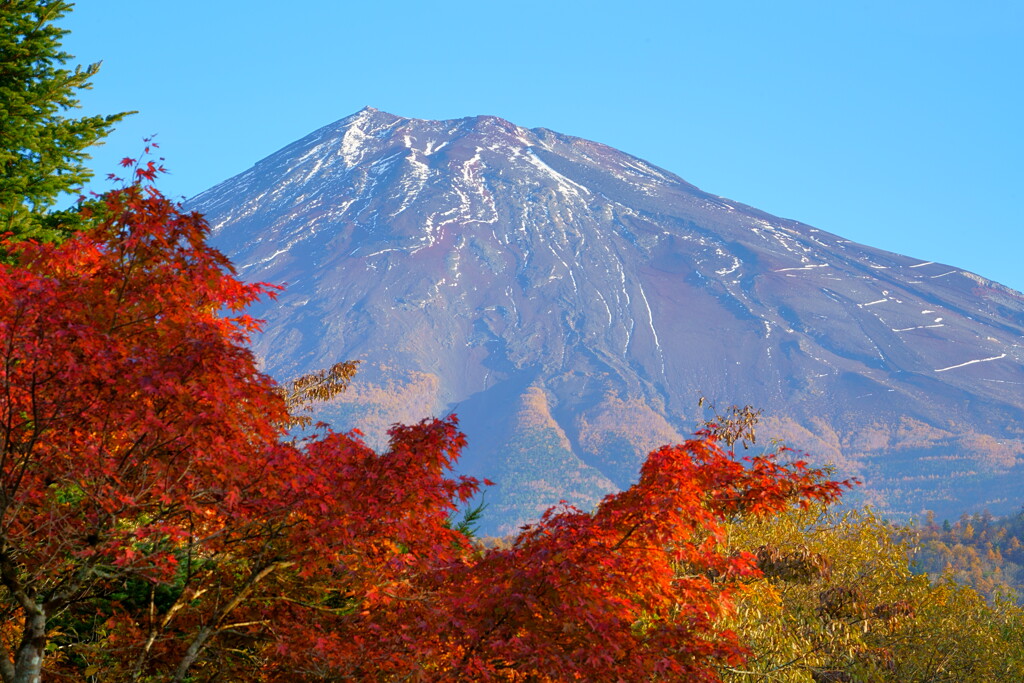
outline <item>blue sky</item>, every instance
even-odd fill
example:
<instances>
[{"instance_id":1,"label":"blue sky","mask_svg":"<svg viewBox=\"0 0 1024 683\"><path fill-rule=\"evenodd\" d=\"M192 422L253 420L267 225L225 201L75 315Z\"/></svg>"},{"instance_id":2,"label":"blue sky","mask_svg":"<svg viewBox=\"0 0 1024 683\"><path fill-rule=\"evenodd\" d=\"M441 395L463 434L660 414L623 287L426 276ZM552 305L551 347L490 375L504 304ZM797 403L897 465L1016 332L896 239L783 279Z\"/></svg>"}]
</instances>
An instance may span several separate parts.
<instances>
[{"instance_id":1,"label":"blue sky","mask_svg":"<svg viewBox=\"0 0 1024 683\"><path fill-rule=\"evenodd\" d=\"M369 105L397 115L436 120L491 113L526 127L543 127L609 144L670 170L705 190L877 247L957 266L1024 291L1024 219L1020 208L1024 176L1024 4L1016 0L763 1L663 2L429 0L265 2L258 0L99 0L79 3L62 24L71 30L64 47L80 62L104 61L93 90L81 99L88 114L139 109L93 156L100 178L122 157L136 155L145 136L156 134L171 173L160 184L170 196L193 196L313 130Z\"/></svg>"}]
</instances>

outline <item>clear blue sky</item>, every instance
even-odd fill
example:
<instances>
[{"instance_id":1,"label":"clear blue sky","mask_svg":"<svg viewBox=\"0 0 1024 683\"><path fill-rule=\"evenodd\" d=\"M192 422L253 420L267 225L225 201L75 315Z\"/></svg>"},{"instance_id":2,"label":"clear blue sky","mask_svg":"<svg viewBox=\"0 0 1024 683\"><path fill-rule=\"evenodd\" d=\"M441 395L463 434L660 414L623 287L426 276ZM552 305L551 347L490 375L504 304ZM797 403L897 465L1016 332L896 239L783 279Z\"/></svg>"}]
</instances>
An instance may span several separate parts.
<instances>
[{"instance_id":1,"label":"clear blue sky","mask_svg":"<svg viewBox=\"0 0 1024 683\"><path fill-rule=\"evenodd\" d=\"M1024 175L1024 4L1018 0L898 0L620 1L346 0L263 1L259 0L82 0L62 25L72 30L64 45L81 62L104 61L84 104L89 114L138 109L93 157L101 175L141 148L141 138L155 133L172 174L161 183L169 196L191 196L239 172L295 139L368 105L400 116L441 119L491 113L525 127L543 127L609 144L670 170L703 189L877 247L969 270L1024 291L1024 219L1021 208Z\"/></svg>"}]
</instances>

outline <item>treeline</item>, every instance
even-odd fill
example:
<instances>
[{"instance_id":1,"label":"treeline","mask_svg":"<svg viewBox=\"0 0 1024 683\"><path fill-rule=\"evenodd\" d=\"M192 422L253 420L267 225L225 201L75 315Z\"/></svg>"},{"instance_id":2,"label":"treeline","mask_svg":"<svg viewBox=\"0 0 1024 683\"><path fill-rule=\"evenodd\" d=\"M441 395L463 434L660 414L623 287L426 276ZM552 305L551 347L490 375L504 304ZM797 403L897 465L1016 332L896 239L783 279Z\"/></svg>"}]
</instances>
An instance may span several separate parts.
<instances>
[{"instance_id":1,"label":"treeline","mask_svg":"<svg viewBox=\"0 0 1024 683\"><path fill-rule=\"evenodd\" d=\"M945 576L973 588L991 600L999 596L1009 596L1020 602L1024 599L1024 512L1004 518L997 518L987 512L965 514L952 523L948 519L939 524L932 513L927 514L924 520L914 523L906 530L907 540L915 548L912 557L916 570L925 573L935 581Z\"/></svg>"}]
</instances>

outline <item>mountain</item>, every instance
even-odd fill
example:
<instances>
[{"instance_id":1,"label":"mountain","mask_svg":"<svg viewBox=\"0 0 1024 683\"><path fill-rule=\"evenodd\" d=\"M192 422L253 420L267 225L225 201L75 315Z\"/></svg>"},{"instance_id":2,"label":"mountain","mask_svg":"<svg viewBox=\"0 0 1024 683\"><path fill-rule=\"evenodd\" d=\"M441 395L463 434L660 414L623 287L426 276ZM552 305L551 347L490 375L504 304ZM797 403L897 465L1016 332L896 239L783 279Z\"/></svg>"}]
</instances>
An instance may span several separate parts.
<instances>
[{"instance_id":1,"label":"mountain","mask_svg":"<svg viewBox=\"0 0 1024 683\"><path fill-rule=\"evenodd\" d=\"M703 415L697 398L762 408L761 438L774 437L866 482L858 496L897 518L933 509L940 518L986 507L997 515L1020 506L1024 455L1024 295L964 270L880 250L701 191L675 175L606 145L484 116L441 122L403 118L368 108L310 134L190 201L212 224L214 244L230 255L244 279L288 284L283 294L254 311L268 323L254 347L269 373L283 380L348 358L363 361L356 385L319 414L340 429L357 426L379 445L388 424L456 411L470 440L464 469L500 482L487 496L490 531L507 531L562 498L582 508L632 481L647 450L690 434Z\"/></svg>"}]
</instances>

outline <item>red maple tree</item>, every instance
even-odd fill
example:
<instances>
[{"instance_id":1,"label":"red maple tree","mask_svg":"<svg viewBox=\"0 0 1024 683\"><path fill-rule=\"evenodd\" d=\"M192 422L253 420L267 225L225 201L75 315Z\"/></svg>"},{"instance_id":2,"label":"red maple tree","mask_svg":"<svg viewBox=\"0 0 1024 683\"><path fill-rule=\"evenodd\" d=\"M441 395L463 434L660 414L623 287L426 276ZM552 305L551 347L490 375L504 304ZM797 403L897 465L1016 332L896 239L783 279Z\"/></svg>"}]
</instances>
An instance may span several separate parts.
<instances>
[{"instance_id":1,"label":"red maple tree","mask_svg":"<svg viewBox=\"0 0 1024 683\"><path fill-rule=\"evenodd\" d=\"M245 343L256 323L240 311L269 287L244 284L231 276L227 259L205 244L207 226L199 216L182 214L155 191L136 184L106 196L96 226L59 246L26 242L4 244L19 263L0 268L0 570L8 618L23 620L23 637L0 662L4 681L38 680L51 617L131 576L154 583L173 580L195 539L220 533L225 519L257 520L272 503L258 492L284 457L281 437L288 414L270 379L258 373Z\"/></svg>"},{"instance_id":2,"label":"red maple tree","mask_svg":"<svg viewBox=\"0 0 1024 683\"><path fill-rule=\"evenodd\" d=\"M444 477L463 442L453 419L395 429L391 451L378 455L353 435L325 432L305 442L295 442L285 430L292 423L281 388L258 370L245 342L258 324L241 311L260 294L273 294L274 287L237 281L227 258L206 244L208 226L200 215L185 213L148 184L158 169L148 163L136 169L137 182L103 197L92 227L60 245L4 242L18 265L0 265L0 613L0 677L5 681L39 681L51 637L63 636L68 657L50 657L49 670L133 680L154 676L181 681L211 661L229 669L237 663L224 655L240 643L252 650L273 641L273 621L284 606L303 607L300 597L315 575L320 594L358 594L428 559L448 560L467 540L447 527L448 516L477 490L476 480ZM215 657L217 640L228 643Z\"/></svg>"}]
</instances>

